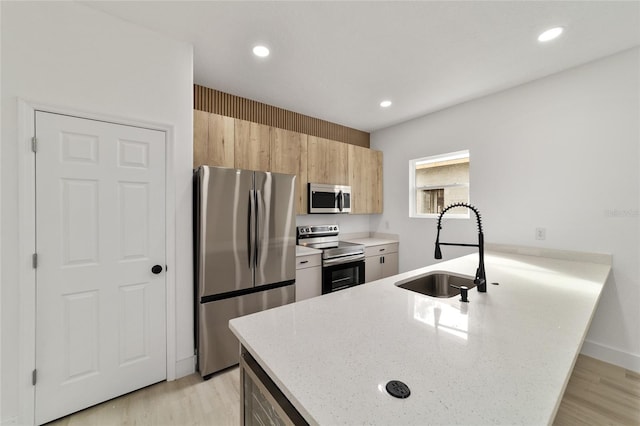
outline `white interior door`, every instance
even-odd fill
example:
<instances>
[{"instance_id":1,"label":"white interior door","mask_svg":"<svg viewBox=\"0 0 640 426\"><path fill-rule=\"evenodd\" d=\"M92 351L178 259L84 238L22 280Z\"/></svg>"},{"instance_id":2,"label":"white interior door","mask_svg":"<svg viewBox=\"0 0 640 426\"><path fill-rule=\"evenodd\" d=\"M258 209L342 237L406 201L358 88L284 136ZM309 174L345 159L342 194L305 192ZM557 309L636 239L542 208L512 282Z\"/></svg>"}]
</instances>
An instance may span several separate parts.
<instances>
[{"instance_id":1,"label":"white interior door","mask_svg":"<svg viewBox=\"0 0 640 426\"><path fill-rule=\"evenodd\" d=\"M35 128L38 146L36 157L36 244L37 250L36 289L37 293L35 419L40 424L159 381L166 379L165 192L165 132L36 111ZM152 272L153 265L161 265L161 271Z\"/></svg>"}]
</instances>

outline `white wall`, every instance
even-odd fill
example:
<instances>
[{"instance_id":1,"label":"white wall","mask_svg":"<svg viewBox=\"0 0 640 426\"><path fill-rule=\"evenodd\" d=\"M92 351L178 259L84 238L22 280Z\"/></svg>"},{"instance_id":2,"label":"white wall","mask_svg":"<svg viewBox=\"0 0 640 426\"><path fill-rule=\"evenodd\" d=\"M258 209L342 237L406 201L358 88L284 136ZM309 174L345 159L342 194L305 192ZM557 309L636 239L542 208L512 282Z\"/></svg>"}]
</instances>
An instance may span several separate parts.
<instances>
[{"instance_id":1,"label":"white wall","mask_svg":"<svg viewBox=\"0 0 640 426\"><path fill-rule=\"evenodd\" d=\"M606 361L640 371L640 277L639 258L640 81L640 50L636 48L586 65L376 132L371 137L371 148L384 151L384 214L371 220L372 230L384 232L388 223L392 233L399 233L401 244L400 271L405 271L432 263L436 228L436 219L409 219L408 214L408 163L410 159L466 149L470 149L470 200L483 214L485 239L490 242L607 253L613 254L613 273L605 288L583 350ZM472 220L444 220L441 241L475 240L477 234ZM534 240L535 227L546 227L546 241ZM465 250L443 246L445 260Z\"/></svg>"},{"instance_id":2,"label":"white wall","mask_svg":"<svg viewBox=\"0 0 640 426\"><path fill-rule=\"evenodd\" d=\"M29 378L18 376L18 268L24 254L18 252L18 140L17 97L38 103L64 107L99 114L173 126L174 164L176 243L176 264L170 266L175 274L176 288L175 300L177 308L175 313L177 325L176 342L176 371L181 375L193 370L193 356L191 210L192 116L193 55L191 46L164 37L74 2L1 2L1 59L2 155L1 159L2 209L0 215L2 260L1 264L2 340L1 368L2 392L0 421L4 423L16 421L19 409L18 388L26 383Z\"/></svg>"}]
</instances>

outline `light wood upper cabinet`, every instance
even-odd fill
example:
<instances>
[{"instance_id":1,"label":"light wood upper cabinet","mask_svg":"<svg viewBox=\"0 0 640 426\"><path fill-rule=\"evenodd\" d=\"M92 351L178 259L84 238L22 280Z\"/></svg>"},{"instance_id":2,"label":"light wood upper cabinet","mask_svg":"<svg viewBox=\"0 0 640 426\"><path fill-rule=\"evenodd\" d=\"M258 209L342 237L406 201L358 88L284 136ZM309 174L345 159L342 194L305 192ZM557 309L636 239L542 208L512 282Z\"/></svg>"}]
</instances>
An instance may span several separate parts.
<instances>
[{"instance_id":1,"label":"light wood upper cabinet","mask_svg":"<svg viewBox=\"0 0 640 426\"><path fill-rule=\"evenodd\" d=\"M270 135L270 171L277 173L295 174L297 176L296 181L296 214L307 214L307 135L299 133L272 127Z\"/></svg>"},{"instance_id":2,"label":"light wood upper cabinet","mask_svg":"<svg viewBox=\"0 0 640 426\"><path fill-rule=\"evenodd\" d=\"M349 176L349 183L352 193L352 199L351 214L365 214L382 213L382 153L380 152L357 146L349 145L348 150Z\"/></svg>"},{"instance_id":3,"label":"light wood upper cabinet","mask_svg":"<svg viewBox=\"0 0 640 426\"><path fill-rule=\"evenodd\" d=\"M269 171L270 163L270 127L265 125L260 124L243 120L235 119L235 168L242 169L264 171Z\"/></svg>"},{"instance_id":4,"label":"light wood upper cabinet","mask_svg":"<svg viewBox=\"0 0 640 426\"><path fill-rule=\"evenodd\" d=\"M349 185L348 158L348 144L308 135L308 160L307 164L308 170L308 181L314 183Z\"/></svg>"},{"instance_id":5,"label":"light wood upper cabinet","mask_svg":"<svg viewBox=\"0 0 640 426\"><path fill-rule=\"evenodd\" d=\"M194 160L193 164L194 168L204 165L230 167L234 167L234 118L209 113L204 111L194 110Z\"/></svg>"},{"instance_id":6,"label":"light wood upper cabinet","mask_svg":"<svg viewBox=\"0 0 640 426\"><path fill-rule=\"evenodd\" d=\"M194 110L193 113L193 139L194 137L193 146L193 165L194 169L201 165L206 164L208 151L208 125L209 113L204 111Z\"/></svg>"},{"instance_id":7,"label":"light wood upper cabinet","mask_svg":"<svg viewBox=\"0 0 640 426\"><path fill-rule=\"evenodd\" d=\"M370 163L370 170L375 171L375 177L372 181L371 189L373 198L373 200L370 205L372 210L368 213L379 214L383 213L383 153L380 151L370 150L370 155L369 159Z\"/></svg>"},{"instance_id":8,"label":"light wood upper cabinet","mask_svg":"<svg viewBox=\"0 0 640 426\"><path fill-rule=\"evenodd\" d=\"M307 182L343 185L350 185L352 189L352 214L371 214L382 213L382 153L358 146L277 128L198 110L193 110L194 135L193 158L194 168L205 165L292 174L296 174L296 214L307 214Z\"/></svg>"},{"instance_id":9,"label":"light wood upper cabinet","mask_svg":"<svg viewBox=\"0 0 640 426\"><path fill-rule=\"evenodd\" d=\"M215 114L210 114L209 121L209 143L208 164L217 166L228 167L234 167L235 157L234 145L235 141L235 127L233 118Z\"/></svg>"}]
</instances>

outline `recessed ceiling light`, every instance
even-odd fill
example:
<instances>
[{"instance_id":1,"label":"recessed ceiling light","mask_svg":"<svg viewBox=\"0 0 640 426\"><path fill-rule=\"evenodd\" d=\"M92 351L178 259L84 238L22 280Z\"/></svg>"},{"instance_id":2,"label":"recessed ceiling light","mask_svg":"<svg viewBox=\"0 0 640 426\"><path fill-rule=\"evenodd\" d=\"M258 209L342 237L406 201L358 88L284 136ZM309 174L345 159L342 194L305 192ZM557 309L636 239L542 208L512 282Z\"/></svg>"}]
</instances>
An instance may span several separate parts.
<instances>
[{"instance_id":1,"label":"recessed ceiling light","mask_svg":"<svg viewBox=\"0 0 640 426\"><path fill-rule=\"evenodd\" d=\"M258 56L259 57L267 57L269 54L270 53L268 48L264 46L260 45L258 45L254 47L253 50L254 55Z\"/></svg>"},{"instance_id":2,"label":"recessed ceiling light","mask_svg":"<svg viewBox=\"0 0 640 426\"><path fill-rule=\"evenodd\" d=\"M551 41L561 35L563 31L563 27L556 27L545 31L538 36L538 41L543 42Z\"/></svg>"},{"instance_id":3,"label":"recessed ceiling light","mask_svg":"<svg viewBox=\"0 0 640 426\"><path fill-rule=\"evenodd\" d=\"M388 100L383 100L385 101L380 102L380 106L384 108L386 108L390 106L391 106L392 102Z\"/></svg>"}]
</instances>

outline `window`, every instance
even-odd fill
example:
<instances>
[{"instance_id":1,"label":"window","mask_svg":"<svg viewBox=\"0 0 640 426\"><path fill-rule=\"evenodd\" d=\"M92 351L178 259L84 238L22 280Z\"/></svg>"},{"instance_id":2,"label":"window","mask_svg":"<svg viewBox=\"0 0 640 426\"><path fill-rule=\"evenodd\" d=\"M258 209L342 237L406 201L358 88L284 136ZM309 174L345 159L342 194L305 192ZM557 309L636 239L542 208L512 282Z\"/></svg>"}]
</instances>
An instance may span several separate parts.
<instances>
[{"instance_id":1,"label":"window","mask_svg":"<svg viewBox=\"0 0 640 426\"><path fill-rule=\"evenodd\" d=\"M410 217L437 217L445 207L451 204L460 202L469 203L469 150L410 160ZM467 208L455 208L448 211L447 215L451 214L454 217L468 218L469 213Z\"/></svg>"}]
</instances>

